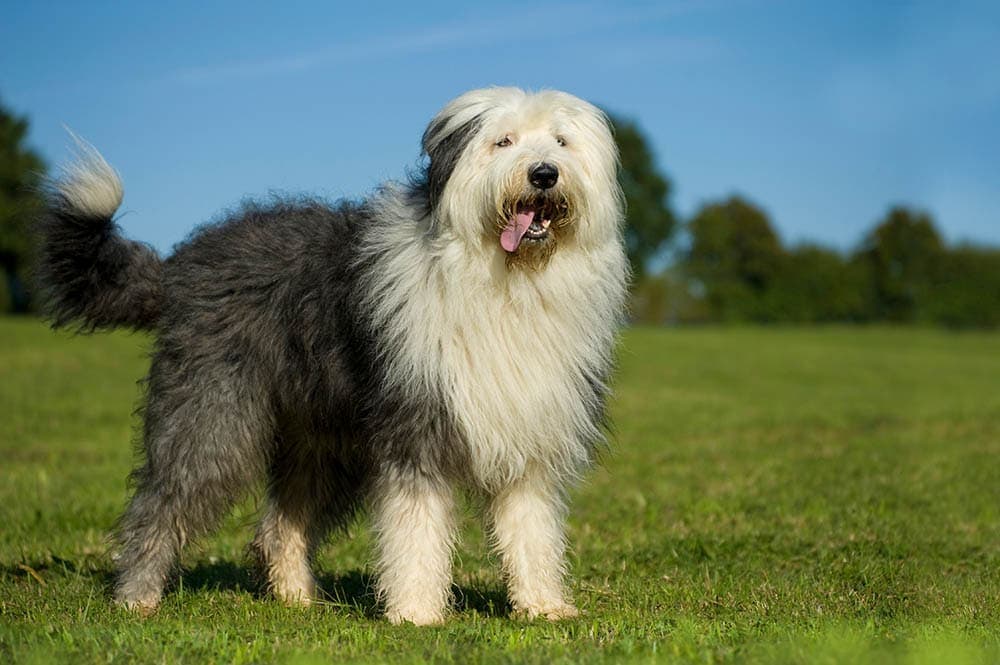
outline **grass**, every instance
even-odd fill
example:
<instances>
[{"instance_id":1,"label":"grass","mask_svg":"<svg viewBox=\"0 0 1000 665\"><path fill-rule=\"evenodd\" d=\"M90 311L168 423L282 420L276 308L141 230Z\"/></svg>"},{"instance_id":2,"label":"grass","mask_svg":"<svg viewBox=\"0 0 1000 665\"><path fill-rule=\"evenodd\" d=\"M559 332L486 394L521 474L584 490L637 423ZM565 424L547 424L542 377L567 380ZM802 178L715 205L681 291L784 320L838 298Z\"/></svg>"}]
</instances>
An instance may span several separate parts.
<instances>
[{"instance_id":1,"label":"grass","mask_svg":"<svg viewBox=\"0 0 1000 665\"><path fill-rule=\"evenodd\" d=\"M289 609L258 593L242 553L252 531L256 500L242 504L217 535L187 550L182 574L155 617L140 621L110 606L107 587L111 568L106 537L127 497L126 475L133 461L130 413L146 361L147 338L122 334L75 337L50 332L33 320L0 320L0 661L205 662L446 661L839 662L975 663L1000 661L1000 335L895 329L737 329L631 330L624 337L613 413L617 434L614 451L576 492L570 527L572 587L584 617L558 624L520 622L507 617L502 583L472 515L456 558L457 614L441 628L394 627L378 617L370 589L369 540L363 520L323 548L317 565L329 602L307 610Z\"/></svg>"}]
</instances>

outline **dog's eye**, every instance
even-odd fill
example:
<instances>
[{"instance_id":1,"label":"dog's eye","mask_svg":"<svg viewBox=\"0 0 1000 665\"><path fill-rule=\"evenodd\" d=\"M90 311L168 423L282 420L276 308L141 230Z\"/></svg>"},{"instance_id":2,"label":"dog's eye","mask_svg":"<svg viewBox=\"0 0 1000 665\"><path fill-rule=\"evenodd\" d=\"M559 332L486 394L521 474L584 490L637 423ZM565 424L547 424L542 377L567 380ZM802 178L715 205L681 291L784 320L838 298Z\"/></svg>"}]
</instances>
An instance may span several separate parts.
<instances>
[{"instance_id":1,"label":"dog's eye","mask_svg":"<svg viewBox=\"0 0 1000 665\"><path fill-rule=\"evenodd\" d=\"M498 147L506 147L511 146L513 142L509 136L505 136L494 143Z\"/></svg>"},{"instance_id":2,"label":"dog's eye","mask_svg":"<svg viewBox=\"0 0 1000 665\"><path fill-rule=\"evenodd\" d=\"M561 146L566 147L567 143L565 138L561 136L556 136L556 141L559 146Z\"/></svg>"}]
</instances>

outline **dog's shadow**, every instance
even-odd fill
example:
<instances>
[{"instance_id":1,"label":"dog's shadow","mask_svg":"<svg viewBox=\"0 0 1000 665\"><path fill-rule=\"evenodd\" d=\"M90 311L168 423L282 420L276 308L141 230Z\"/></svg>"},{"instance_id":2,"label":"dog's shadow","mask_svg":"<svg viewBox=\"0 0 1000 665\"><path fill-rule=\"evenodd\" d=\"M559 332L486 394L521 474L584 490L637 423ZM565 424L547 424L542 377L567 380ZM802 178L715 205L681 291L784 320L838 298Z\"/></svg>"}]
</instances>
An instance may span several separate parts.
<instances>
[{"instance_id":1,"label":"dog's shadow","mask_svg":"<svg viewBox=\"0 0 1000 665\"><path fill-rule=\"evenodd\" d=\"M259 568L251 563L243 563L231 561L200 562L199 564L182 569L165 591L167 595L182 590L186 593L197 593L228 592L249 594L257 600L265 602L273 599L268 590L267 585ZM318 604L339 607L368 616L377 615L377 605L374 594L373 578L362 571L356 570L339 575L333 574L320 575L317 580L319 588Z\"/></svg>"},{"instance_id":2,"label":"dog's shadow","mask_svg":"<svg viewBox=\"0 0 1000 665\"><path fill-rule=\"evenodd\" d=\"M173 577L165 592L167 596L182 590L186 593L207 593L224 591L249 594L261 602L275 602L256 567L252 564L232 561L211 561L186 567ZM340 574L328 573L318 575L319 595L318 605L340 608L356 615L372 618L382 616L376 597L374 576L362 570L353 570ZM101 587L109 600L113 593L114 573L106 566L81 566L68 559L53 556L49 561L4 566L0 571L4 577L31 577L42 582L44 575L54 568L59 568L65 574L88 577ZM491 617L507 617L511 610L505 591L500 587L453 585L454 607L459 612L474 611L481 615Z\"/></svg>"},{"instance_id":3,"label":"dog's shadow","mask_svg":"<svg viewBox=\"0 0 1000 665\"><path fill-rule=\"evenodd\" d=\"M249 593L259 600L266 601L272 599L258 570L252 565L226 561L201 563L182 571L174 587L179 585L187 591L199 592L226 591ZM360 570L353 570L343 573L320 573L317 577L319 599L317 604L345 609L351 613L370 618L382 616L375 592L375 579L370 573ZM508 617L511 610L505 591L500 587L453 585L454 607L458 612L474 611L481 615L491 617Z\"/></svg>"}]
</instances>

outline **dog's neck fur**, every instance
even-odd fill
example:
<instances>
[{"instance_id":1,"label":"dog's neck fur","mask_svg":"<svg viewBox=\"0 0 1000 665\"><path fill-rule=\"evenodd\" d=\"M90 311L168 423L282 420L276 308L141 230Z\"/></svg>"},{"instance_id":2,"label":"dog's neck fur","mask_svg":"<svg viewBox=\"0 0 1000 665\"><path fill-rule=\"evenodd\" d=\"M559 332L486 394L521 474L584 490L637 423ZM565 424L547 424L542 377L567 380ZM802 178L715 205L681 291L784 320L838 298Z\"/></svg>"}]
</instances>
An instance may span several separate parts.
<instances>
[{"instance_id":1,"label":"dog's neck fur","mask_svg":"<svg viewBox=\"0 0 1000 665\"><path fill-rule=\"evenodd\" d=\"M500 489L522 476L528 467L537 467L561 477L574 476L583 468L594 446L602 440L603 396L612 361L610 356L626 293L626 260L618 242L587 252L571 247L561 247L543 270L509 268L499 244L472 248L443 228L431 235L402 197L384 196L373 201L385 223L368 230L360 252L380 266L371 272L366 307L382 340L390 368L385 376L406 385L423 385L445 399L467 444L474 482L486 490Z\"/></svg>"}]
</instances>

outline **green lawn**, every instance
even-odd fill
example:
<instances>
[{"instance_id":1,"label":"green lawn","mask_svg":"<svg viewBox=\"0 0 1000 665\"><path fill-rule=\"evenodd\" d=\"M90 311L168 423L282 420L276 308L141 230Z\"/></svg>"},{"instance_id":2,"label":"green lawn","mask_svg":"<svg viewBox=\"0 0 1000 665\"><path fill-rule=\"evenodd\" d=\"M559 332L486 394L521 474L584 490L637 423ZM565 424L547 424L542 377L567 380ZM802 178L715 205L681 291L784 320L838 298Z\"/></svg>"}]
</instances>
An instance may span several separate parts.
<instances>
[{"instance_id":1,"label":"green lawn","mask_svg":"<svg viewBox=\"0 0 1000 665\"><path fill-rule=\"evenodd\" d=\"M570 530L572 587L583 617L560 624L522 623L506 616L503 586L471 514L456 561L458 611L446 627L393 627L378 616L370 590L370 543L363 519L324 548L317 564L329 602L307 610L285 608L258 593L243 557L257 504L248 500L213 538L188 549L184 572L156 615L141 621L110 606L107 588L111 569L106 536L126 501L133 408L146 361L147 338L122 334L75 337L50 332L34 320L0 320L0 661L206 661L227 662L360 660L365 661L692 661L976 663L1000 661L1000 335L881 328L632 330L624 336L613 416L617 431L614 449L575 494Z\"/></svg>"}]
</instances>

